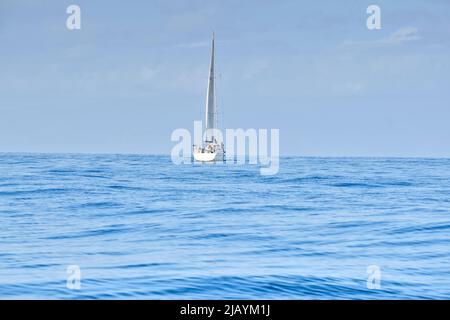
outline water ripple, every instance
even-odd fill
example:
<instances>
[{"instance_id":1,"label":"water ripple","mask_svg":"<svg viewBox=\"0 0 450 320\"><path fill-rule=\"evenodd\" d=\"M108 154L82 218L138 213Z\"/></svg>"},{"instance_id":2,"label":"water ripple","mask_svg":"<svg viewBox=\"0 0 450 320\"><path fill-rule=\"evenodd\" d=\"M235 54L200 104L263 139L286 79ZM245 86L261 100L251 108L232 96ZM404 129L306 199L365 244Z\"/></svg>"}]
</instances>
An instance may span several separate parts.
<instances>
[{"instance_id":1,"label":"water ripple","mask_svg":"<svg viewBox=\"0 0 450 320\"><path fill-rule=\"evenodd\" d=\"M442 299L450 297L449 257L450 247L450 159L366 158L314 158L282 157L278 176L262 177L257 166L172 165L170 157L140 155L0 154L0 298L155 299ZM68 265L78 265L82 272L81 290L66 289ZM367 289L367 266L378 265L382 274L380 290Z\"/></svg>"}]
</instances>

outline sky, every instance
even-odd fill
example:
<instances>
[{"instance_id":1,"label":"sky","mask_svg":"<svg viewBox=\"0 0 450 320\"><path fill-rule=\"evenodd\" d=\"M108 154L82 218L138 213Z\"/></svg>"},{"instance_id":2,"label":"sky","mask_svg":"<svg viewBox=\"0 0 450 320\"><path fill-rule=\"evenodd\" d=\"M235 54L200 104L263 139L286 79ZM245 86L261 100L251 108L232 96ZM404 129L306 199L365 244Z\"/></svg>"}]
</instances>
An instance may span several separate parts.
<instances>
[{"instance_id":1,"label":"sky","mask_svg":"<svg viewBox=\"0 0 450 320\"><path fill-rule=\"evenodd\" d=\"M193 130L193 121L203 119L207 83L211 32L216 34L217 92L221 128L275 128L280 130L280 151L281 155L343 156L450 157L450 0L411 0L407 1L377 0L328 0L310 1L288 0L145 0L140 1L42 0L0 0L0 152L111 153L168 154L175 143L170 140L171 131L178 128ZM81 7L81 30L68 30L66 9L71 3ZM371 3L381 7L381 30L368 30L366 9Z\"/></svg>"}]
</instances>

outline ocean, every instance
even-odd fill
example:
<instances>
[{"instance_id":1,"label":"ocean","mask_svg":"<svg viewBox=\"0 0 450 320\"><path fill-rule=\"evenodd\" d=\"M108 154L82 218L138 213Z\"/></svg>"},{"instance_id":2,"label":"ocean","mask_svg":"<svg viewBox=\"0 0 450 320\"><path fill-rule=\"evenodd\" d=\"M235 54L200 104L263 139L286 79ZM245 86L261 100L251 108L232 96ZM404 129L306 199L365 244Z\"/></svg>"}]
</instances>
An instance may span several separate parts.
<instances>
[{"instance_id":1,"label":"ocean","mask_svg":"<svg viewBox=\"0 0 450 320\"><path fill-rule=\"evenodd\" d=\"M339 158L281 157L279 174L272 176L261 176L257 165L173 165L169 156L46 154L0 154L0 299L30 298L45 299L414 299L450 299L450 159L400 158ZM72 266L79 268L79 282L72 282ZM79 283L79 288L73 288L72 283Z\"/></svg>"}]
</instances>

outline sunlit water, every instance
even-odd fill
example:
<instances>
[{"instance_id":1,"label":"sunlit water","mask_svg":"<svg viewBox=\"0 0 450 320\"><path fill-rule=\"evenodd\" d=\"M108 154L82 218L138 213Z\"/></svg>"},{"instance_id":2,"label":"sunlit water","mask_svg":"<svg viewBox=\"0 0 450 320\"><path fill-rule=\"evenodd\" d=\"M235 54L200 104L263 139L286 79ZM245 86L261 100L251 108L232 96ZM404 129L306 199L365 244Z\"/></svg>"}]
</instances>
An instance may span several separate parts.
<instances>
[{"instance_id":1,"label":"sunlit water","mask_svg":"<svg viewBox=\"0 0 450 320\"><path fill-rule=\"evenodd\" d=\"M173 165L169 157L130 155L46 155L0 154L0 298L119 298L182 299L196 298L289 299L349 299L450 298L450 159L331 158L282 157L279 175L262 177L257 166L217 165ZM67 268L70 264L81 267L81 289L67 289ZM381 288L372 290L367 287L367 267L377 265L381 271Z\"/></svg>"}]
</instances>

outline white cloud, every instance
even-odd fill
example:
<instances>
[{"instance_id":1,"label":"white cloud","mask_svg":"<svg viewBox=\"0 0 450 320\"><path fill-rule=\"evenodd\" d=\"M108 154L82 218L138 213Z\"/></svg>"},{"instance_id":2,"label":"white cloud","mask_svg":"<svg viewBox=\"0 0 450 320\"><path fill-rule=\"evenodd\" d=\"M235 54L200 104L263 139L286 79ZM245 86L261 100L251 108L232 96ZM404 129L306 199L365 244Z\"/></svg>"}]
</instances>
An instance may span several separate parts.
<instances>
[{"instance_id":1,"label":"white cloud","mask_svg":"<svg viewBox=\"0 0 450 320\"><path fill-rule=\"evenodd\" d=\"M418 29L414 27L406 27L398 30L393 33L388 37L384 39L381 40L382 42L387 43L392 43L394 44L406 42L420 40L421 38L422 37L418 35Z\"/></svg>"},{"instance_id":2,"label":"white cloud","mask_svg":"<svg viewBox=\"0 0 450 320\"><path fill-rule=\"evenodd\" d=\"M369 41L347 41L343 44L350 45L388 45L401 44L406 42L417 41L423 38L419 35L419 29L415 27L404 27L397 30L388 36L380 39Z\"/></svg>"}]
</instances>

